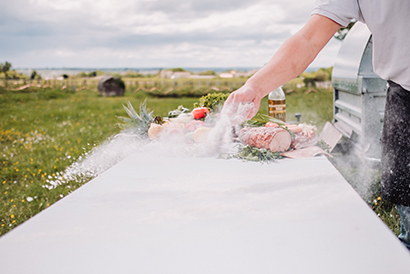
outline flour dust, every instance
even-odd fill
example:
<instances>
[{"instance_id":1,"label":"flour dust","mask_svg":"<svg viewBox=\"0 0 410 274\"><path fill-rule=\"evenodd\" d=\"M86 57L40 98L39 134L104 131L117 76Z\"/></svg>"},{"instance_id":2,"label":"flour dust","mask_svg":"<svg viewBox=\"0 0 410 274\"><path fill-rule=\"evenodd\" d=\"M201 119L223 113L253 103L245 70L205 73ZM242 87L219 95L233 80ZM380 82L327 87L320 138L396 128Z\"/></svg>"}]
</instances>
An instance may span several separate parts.
<instances>
[{"instance_id":1,"label":"flour dust","mask_svg":"<svg viewBox=\"0 0 410 274\"><path fill-rule=\"evenodd\" d=\"M332 163L355 190L365 201L370 202L377 196L380 194L380 166L377 164L371 164L367 162L360 158L360 156L353 152L348 152L346 151L340 154L336 153L332 153L333 157L331 160Z\"/></svg>"},{"instance_id":2,"label":"flour dust","mask_svg":"<svg viewBox=\"0 0 410 274\"><path fill-rule=\"evenodd\" d=\"M56 176L50 176L43 187L52 190L60 185L64 185L71 181L75 181L79 183L85 183L91 179L96 177L132 154L149 150L151 157L173 156L171 157L216 157L222 153L232 153L237 149L233 139L233 133L239 130L239 124L245 121L245 117L254 106L250 104L243 105L239 103L230 114L222 113L209 119L205 119L204 125L210 129L206 139L200 142L195 142L191 139L174 131L162 136L158 139L153 141L146 137L141 137L138 135L125 132L121 133L110 138L101 145L84 154L75 162L68 167L65 171L57 173ZM179 121L175 120L170 123L176 123Z\"/></svg>"}]
</instances>

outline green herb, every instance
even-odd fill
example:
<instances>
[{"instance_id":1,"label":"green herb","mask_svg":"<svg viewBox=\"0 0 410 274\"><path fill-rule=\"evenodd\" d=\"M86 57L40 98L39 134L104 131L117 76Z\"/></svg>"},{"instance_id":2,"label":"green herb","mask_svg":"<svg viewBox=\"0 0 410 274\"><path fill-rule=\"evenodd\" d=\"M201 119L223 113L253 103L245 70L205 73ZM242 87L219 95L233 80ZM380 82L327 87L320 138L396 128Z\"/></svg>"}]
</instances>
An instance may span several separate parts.
<instances>
[{"instance_id":1,"label":"green herb","mask_svg":"<svg viewBox=\"0 0 410 274\"><path fill-rule=\"evenodd\" d=\"M218 158L223 159L237 158L242 160L247 161L266 162L267 163L278 160L283 158L280 154L279 152L273 152L267 149L253 147L248 145L243 146L245 145L240 144L239 146L238 144L238 153L234 153L232 154L226 153L220 154Z\"/></svg>"},{"instance_id":2,"label":"green herb","mask_svg":"<svg viewBox=\"0 0 410 274\"><path fill-rule=\"evenodd\" d=\"M330 148L331 148L325 141L321 140L319 140L317 144L317 146L318 146L327 152L330 153Z\"/></svg>"},{"instance_id":3,"label":"green herb","mask_svg":"<svg viewBox=\"0 0 410 274\"><path fill-rule=\"evenodd\" d=\"M258 113L257 115L250 120L246 121L245 124L247 126L257 127L264 126L268 122L270 122L278 124L279 126L283 126L286 124L283 121L272 117L268 115Z\"/></svg>"},{"instance_id":4,"label":"green herb","mask_svg":"<svg viewBox=\"0 0 410 274\"><path fill-rule=\"evenodd\" d=\"M194 103L194 108L202 107L206 107L211 112L209 113L215 112L219 112L229 95L228 93L210 93L205 96L203 96L199 99L199 103Z\"/></svg>"},{"instance_id":5,"label":"green herb","mask_svg":"<svg viewBox=\"0 0 410 274\"><path fill-rule=\"evenodd\" d=\"M177 109L173 110L168 113L168 117L170 118L174 118L179 116L180 114L185 113L189 113L189 109L184 107L181 104Z\"/></svg>"},{"instance_id":6,"label":"green herb","mask_svg":"<svg viewBox=\"0 0 410 274\"><path fill-rule=\"evenodd\" d=\"M242 127L264 127L267 122L277 123L276 124L290 133L292 140L294 142L295 136L296 135L292 132L294 131L289 130L286 124L286 123L281 120L272 117L268 115L258 113L254 118L243 123Z\"/></svg>"}]
</instances>

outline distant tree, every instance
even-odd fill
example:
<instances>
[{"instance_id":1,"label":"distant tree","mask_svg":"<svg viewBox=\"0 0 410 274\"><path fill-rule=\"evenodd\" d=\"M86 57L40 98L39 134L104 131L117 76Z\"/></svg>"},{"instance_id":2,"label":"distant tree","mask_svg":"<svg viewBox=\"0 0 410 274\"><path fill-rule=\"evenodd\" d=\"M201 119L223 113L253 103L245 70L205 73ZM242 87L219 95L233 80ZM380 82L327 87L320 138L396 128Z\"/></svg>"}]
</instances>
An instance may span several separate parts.
<instances>
[{"instance_id":1,"label":"distant tree","mask_svg":"<svg viewBox=\"0 0 410 274\"><path fill-rule=\"evenodd\" d=\"M96 72L95 70L96 76L102 76L106 74L104 71L98 70Z\"/></svg>"},{"instance_id":2,"label":"distant tree","mask_svg":"<svg viewBox=\"0 0 410 274\"><path fill-rule=\"evenodd\" d=\"M167 70L175 72L185 72L186 70L182 68L171 68L169 69L165 69Z\"/></svg>"},{"instance_id":3,"label":"distant tree","mask_svg":"<svg viewBox=\"0 0 410 274\"><path fill-rule=\"evenodd\" d=\"M76 75L79 77L96 77L99 73L96 71L91 71L93 72L85 73L87 72L82 72ZM101 74L104 75L104 74L105 73Z\"/></svg>"},{"instance_id":4,"label":"distant tree","mask_svg":"<svg viewBox=\"0 0 410 274\"><path fill-rule=\"evenodd\" d=\"M145 75L138 72L127 72L125 75L125 77L136 78L141 78L146 77Z\"/></svg>"},{"instance_id":5,"label":"distant tree","mask_svg":"<svg viewBox=\"0 0 410 274\"><path fill-rule=\"evenodd\" d=\"M314 87L316 86L316 82L330 81L333 67L329 67L331 68L321 68L316 71L312 72L305 72L300 75L303 77L303 81L306 87Z\"/></svg>"},{"instance_id":6,"label":"distant tree","mask_svg":"<svg viewBox=\"0 0 410 274\"><path fill-rule=\"evenodd\" d=\"M314 75L315 81L321 82L326 81L330 81L331 79L332 71L333 67L329 67L331 68L321 68L317 70L317 71L313 73Z\"/></svg>"},{"instance_id":7,"label":"distant tree","mask_svg":"<svg viewBox=\"0 0 410 274\"><path fill-rule=\"evenodd\" d=\"M316 86L316 82L314 78L310 77L305 77L303 80L305 87L314 87Z\"/></svg>"},{"instance_id":8,"label":"distant tree","mask_svg":"<svg viewBox=\"0 0 410 274\"><path fill-rule=\"evenodd\" d=\"M31 80L34 80L36 77L38 75L36 70L33 70L30 77Z\"/></svg>"},{"instance_id":9,"label":"distant tree","mask_svg":"<svg viewBox=\"0 0 410 274\"><path fill-rule=\"evenodd\" d=\"M64 74L61 76L65 79L68 79L70 77L66 74Z\"/></svg>"},{"instance_id":10,"label":"distant tree","mask_svg":"<svg viewBox=\"0 0 410 274\"><path fill-rule=\"evenodd\" d=\"M332 75L333 65L332 67L326 68L322 68L320 69L325 71L330 75Z\"/></svg>"},{"instance_id":11,"label":"distant tree","mask_svg":"<svg viewBox=\"0 0 410 274\"><path fill-rule=\"evenodd\" d=\"M329 75L324 71L319 69L316 73L314 80L320 82L326 81L330 79Z\"/></svg>"},{"instance_id":12,"label":"distant tree","mask_svg":"<svg viewBox=\"0 0 410 274\"><path fill-rule=\"evenodd\" d=\"M3 72L5 75L5 81L6 79L5 85L7 88L8 73L11 67L12 67L11 63L10 63L6 61L5 64L1 63L0 64L0 72Z\"/></svg>"},{"instance_id":13,"label":"distant tree","mask_svg":"<svg viewBox=\"0 0 410 274\"><path fill-rule=\"evenodd\" d=\"M97 75L97 71L93 71L89 73L86 75L89 77L96 77Z\"/></svg>"},{"instance_id":14,"label":"distant tree","mask_svg":"<svg viewBox=\"0 0 410 274\"><path fill-rule=\"evenodd\" d=\"M206 71L201 72L198 74L203 75L216 75L216 72L212 70L208 70Z\"/></svg>"},{"instance_id":15,"label":"distant tree","mask_svg":"<svg viewBox=\"0 0 410 274\"><path fill-rule=\"evenodd\" d=\"M334 36L337 39L343 41L347 34L357 21L351 21L348 25L347 27L341 27Z\"/></svg>"}]
</instances>

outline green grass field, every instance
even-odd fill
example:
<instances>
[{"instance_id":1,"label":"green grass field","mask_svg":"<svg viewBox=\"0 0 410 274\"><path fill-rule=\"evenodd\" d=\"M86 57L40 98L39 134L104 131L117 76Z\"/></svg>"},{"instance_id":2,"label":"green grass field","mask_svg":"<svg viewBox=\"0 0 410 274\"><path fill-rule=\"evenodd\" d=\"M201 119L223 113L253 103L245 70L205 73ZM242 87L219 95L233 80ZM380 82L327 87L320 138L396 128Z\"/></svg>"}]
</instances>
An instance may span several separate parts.
<instances>
[{"instance_id":1,"label":"green grass field","mask_svg":"<svg viewBox=\"0 0 410 274\"><path fill-rule=\"evenodd\" d=\"M1 196L0 203L0 235L26 220L82 185L83 181L70 183L65 188L61 187L52 191L42 187L50 176L54 177L57 173L62 171L86 152L97 146L109 137L121 131L116 125L119 121L115 116L127 116L122 106L128 100L137 107L146 97L141 98L138 94L128 94L124 97L106 98L100 97L96 92L84 91L74 93L58 90L33 90L23 92L7 91L1 90L0 95L0 189ZM175 109L180 103L191 107L197 99L163 99L149 98L147 105L159 115L166 115L170 109Z\"/></svg>"},{"instance_id":2,"label":"green grass field","mask_svg":"<svg viewBox=\"0 0 410 274\"><path fill-rule=\"evenodd\" d=\"M127 116L122 106L129 100L136 108L146 98L147 94L143 92L126 92L124 97L112 97L108 98L100 97L97 92L86 90L74 92L50 89L37 89L33 88L22 91L11 91L0 88L0 225L0 236L49 206L87 182L91 178L85 178L81 180L73 180L61 187L50 190L44 187L48 179L55 177L86 153L120 131L116 124L120 122L115 116ZM332 121L332 92L326 91L312 92L306 95L303 90L287 94L287 114L288 120L294 120L294 113L302 113L302 122L315 123L320 133L326 121ZM191 109L198 98L163 98L147 97L147 107L154 111L155 115L166 116L169 111L175 109L180 105ZM263 98L260 112L267 114L267 99ZM397 221L389 217L390 211L386 217L393 226L397 225ZM384 214L385 210L379 206L380 212Z\"/></svg>"}]
</instances>

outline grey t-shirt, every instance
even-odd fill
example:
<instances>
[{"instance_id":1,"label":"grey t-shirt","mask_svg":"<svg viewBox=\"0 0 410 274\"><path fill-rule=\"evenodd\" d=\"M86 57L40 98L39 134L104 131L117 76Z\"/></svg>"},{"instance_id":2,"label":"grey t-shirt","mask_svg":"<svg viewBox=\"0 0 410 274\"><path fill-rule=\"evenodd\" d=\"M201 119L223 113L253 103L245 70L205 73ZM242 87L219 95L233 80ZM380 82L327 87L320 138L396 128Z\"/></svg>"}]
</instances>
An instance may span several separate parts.
<instances>
[{"instance_id":1,"label":"grey t-shirt","mask_svg":"<svg viewBox=\"0 0 410 274\"><path fill-rule=\"evenodd\" d=\"M406 89L410 91L410 0L316 0L315 6L312 13L322 15L330 19L343 26L347 26L349 22L353 19L363 22L367 25L372 34L373 40L373 57L374 71L382 78L386 80L392 80Z\"/></svg>"}]
</instances>

